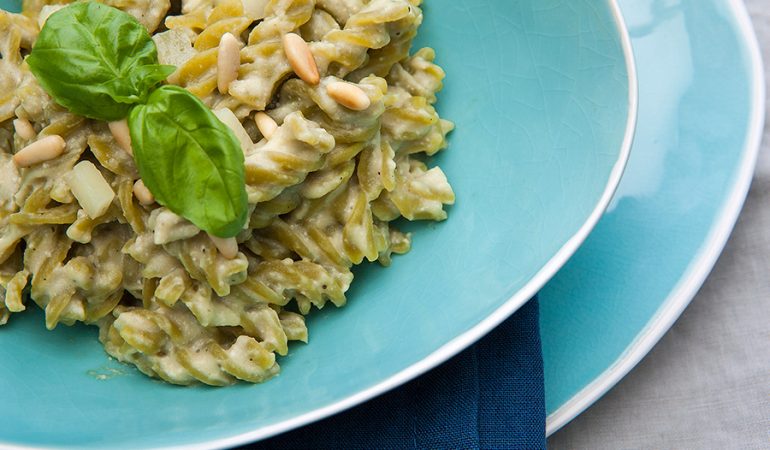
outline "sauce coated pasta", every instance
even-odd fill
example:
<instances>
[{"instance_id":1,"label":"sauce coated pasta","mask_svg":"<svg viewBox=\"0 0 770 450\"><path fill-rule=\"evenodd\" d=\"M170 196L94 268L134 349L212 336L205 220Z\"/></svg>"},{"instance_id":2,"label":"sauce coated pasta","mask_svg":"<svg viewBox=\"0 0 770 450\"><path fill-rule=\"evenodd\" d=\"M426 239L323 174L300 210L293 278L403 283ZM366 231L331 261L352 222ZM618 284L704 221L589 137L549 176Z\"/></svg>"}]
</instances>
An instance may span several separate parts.
<instances>
[{"instance_id":1,"label":"sauce coated pasta","mask_svg":"<svg viewBox=\"0 0 770 450\"><path fill-rule=\"evenodd\" d=\"M390 265L392 255L408 252L411 237L393 226L393 220L445 220L445 205L454 203L454 193L440 167L430 168L423 159L445 148L452 123L440 118L433 106L444 76L430 47L409 52L422 20L421 0L195 0L184 1L112 0L103 2L132 15L151 33L160 63L177 67L165 81L193 93L231 130L242 150L248 213L246 224L236 237L214 236L159 203L140 176L125 119L108 122L77 116L53 101L24 62L48 17L69 2L28 0L22 14L0 13L0 325L29 306L27 298L45 310L46 327L79 322L98 326L106 352L151 376L176 384L226 385L241 380L260 383L279 372L276 355L287 355L289 341L308 341L304 315L327 304L344 306L354 266L366 261Z\"/></svg>"}]
</instances>

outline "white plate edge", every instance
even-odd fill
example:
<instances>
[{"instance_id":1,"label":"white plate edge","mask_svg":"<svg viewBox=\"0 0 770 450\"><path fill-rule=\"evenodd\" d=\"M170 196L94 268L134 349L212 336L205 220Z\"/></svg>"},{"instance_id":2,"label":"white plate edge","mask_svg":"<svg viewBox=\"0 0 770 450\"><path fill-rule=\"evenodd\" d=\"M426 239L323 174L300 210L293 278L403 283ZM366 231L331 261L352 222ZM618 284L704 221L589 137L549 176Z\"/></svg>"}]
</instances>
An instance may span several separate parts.
<instances>
[{"instance_id":1,"label":"white plate edge","mask_svg":"<svg viewBox=\"0 0 770 450\"><path fill-rule=\"evenodd\" d=\"M265 439L334 415L378 396L407 382L429 371L462 351L477 341L504 321L536 294L560 269L582 244L598 222L614 196L621 179L629 158L634 136L638 111L638 82L631 40L617 0L606 0L610 5L621 40L628 76L629 89L628 104L628 116L624 137L617 160L611 172L604 192L599 202L583 225L541 269L528 283L488 317L472 328L445 344L422 360L381 382L369 388L330 405L260 429L230 437L198 444L179 446L163 447L167 450L198 450L231 447Z\"/></svg>"},{"instance_id":2,"label":"white plate edge","mask_svg":"<svg viewBox=\"0 0 770 450\"><path fill-rule=\"evenodd\" d=\"M750 17L742 0L730 0L730 5L750 57L753 81L750 95L754 102L749 123L743 158L734 187L718 216L720 218L707 236L706 243L700 250L688 269L651 320L618 359L594 380L547 417L546 424L546 435L550 436L568 423L597 401L624 377L642 360L673 325L700 289L716 263L730 236L739 216L753 179L762 138L765 118L765 97L764 68L758 42Z\"/></svg>"},{"instance_id":3,"label":"white plate edge","mask_svg":"<svg viewBox=\"0 0 770 450\"><path fill-rule=\"evenodd\" d=\"M194 444L154 447L159 450L203 450L234 447L263 440L337 414L391 390L429 371L467 348L498 326L535 295L558 271L582 244L598 222L614 196L628 162L635 132L638 113L638 82L631 40L617 0L604 0L609 3L621 41L628 78L628 115L624 136L618 158L611 171L604 191L597 205L582 226L530 280L527 284L490 315L473 327L442 346L420 361L371 387L329 405L275 424L237 435ZM19 450L60 448L55 446L43 447L25 446L0 442L0 449Z\"/></svg>"}]
</instances>

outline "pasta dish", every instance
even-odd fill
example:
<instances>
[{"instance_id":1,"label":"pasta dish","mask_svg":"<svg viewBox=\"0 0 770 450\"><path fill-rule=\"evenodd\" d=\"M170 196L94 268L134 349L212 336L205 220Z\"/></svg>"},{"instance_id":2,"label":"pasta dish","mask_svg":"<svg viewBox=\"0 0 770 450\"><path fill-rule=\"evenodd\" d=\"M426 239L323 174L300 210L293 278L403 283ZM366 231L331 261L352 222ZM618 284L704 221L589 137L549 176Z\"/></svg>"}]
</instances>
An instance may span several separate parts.
<instances>
[{"instance_id":1,"label":"pasta dish","mask_svg":"<svg viewBox=\"0 0 770 450\"><path fill-rule=\"evenodd\" d=\"M441 168L428 166L425 159L445 148L453 124L439 117L434 107L444 76L431 48L410 49L422 20L421 0L164 0L107 0L99 3L27 0L21 14L0 13L0 325L33 304L44 310L47 329L79 322L99 327L99 338L107 353L148 375L176 384L228 385L237 381L262 382L278 373L277 355L287 355L289 342L309 340L304 317L314 308L344 305L354 266L368 261L390 266L392 255L408 252L412 236L397 229L395 219L444 221L446 205L454 203L454 194ZM94 48L112 50L126 62L125 77L98 83L93 54L77 48L58 60L67 39L79 39L67 19L97 36L112 36ZM90 30L88 17L104 14ZM46 34L63 33L54 46ZM92 77L81 83L67 81L67 77ZM120 27L103 30L104 19Z\"/></svg>"}]
</instances>

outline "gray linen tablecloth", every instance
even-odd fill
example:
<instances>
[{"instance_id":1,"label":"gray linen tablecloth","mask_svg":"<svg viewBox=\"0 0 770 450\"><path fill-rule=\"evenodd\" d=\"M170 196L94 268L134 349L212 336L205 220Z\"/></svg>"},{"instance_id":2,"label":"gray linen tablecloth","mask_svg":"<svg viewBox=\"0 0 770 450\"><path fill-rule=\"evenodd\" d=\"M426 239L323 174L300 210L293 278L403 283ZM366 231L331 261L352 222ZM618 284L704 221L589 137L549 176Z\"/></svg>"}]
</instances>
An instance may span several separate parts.
<instances>
[{"instance_id":1,"label":"gray linen tablecloth","mask_svg":"<svg viewBox=\"0 0 770 450\"><path fill-rule=\"evenodd\" d=\"M645 359L622 381L600 401L549 439L549 449L770 449L770 125L766 124L763 143L756 175L744 209L729 243L710 277L681 318ZM766 71L770 71L770 0L746 0L762 48Z\"/></svg>"}]
</instances>

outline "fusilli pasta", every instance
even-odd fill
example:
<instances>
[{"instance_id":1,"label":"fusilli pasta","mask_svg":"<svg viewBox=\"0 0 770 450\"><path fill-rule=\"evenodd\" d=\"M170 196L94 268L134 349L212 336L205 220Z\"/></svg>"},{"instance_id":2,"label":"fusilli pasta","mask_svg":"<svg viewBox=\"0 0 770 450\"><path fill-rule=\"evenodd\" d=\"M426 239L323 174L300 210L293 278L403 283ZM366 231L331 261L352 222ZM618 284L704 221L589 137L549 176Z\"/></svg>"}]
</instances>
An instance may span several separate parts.
<instances>
[{"instance_id":1,"label":"fusilli pasta","mask_svg":"<svg viewBox=\"0 0 770 450\"><path fill-rule=\"evenodd\" d=\"M110 0L103 1L136 17L154 36L161 63L178 66L167 81L192 91L233 129L244 150L249 222L236 238L238 253L229 257L214 239L164 206L140 204L133 192L139 173L132 155L119 145L106 123L77 116L59 106L43 91L24 60L48 14L61 7L39 0L26 0L22 14L0 13L0 325L25 308L26 297L45 310L47 328L79 322L98 326L106 352L146 373L175 384L227 385L239 380L262 382L279 372L276 355L287 355L289 341L308 341L304 315L329 303L342 307L353 276L352 267L365 261L390 265L392 255L409 251L411 236L397 230L391 222L401 217L411 220L445 220L445 205L454 203L454 193L440 167L428 168L421 155L432 155L445 148L453 124L440 118L434 107L444 75L429 47L408 53L422 20L421 0L189 0L173 6L170 1ZM93 163L115 197L96 218L67 180L75 165L84 161ZM297 78L284 50L283 36L295 32L307 42L321 77L316 85ZM220 39L229 32L241 42L239 75L222 94L217 85L217 58ZM62 154L39 164L18 168L12 158L24 147L46 136L61 136L67 144ZM366 108L350 109L329 94L329 85L346 82L365 94ZM256 112L265 112L278 126L265 137L253 120Z\"/></svg>"}]
</instances>

